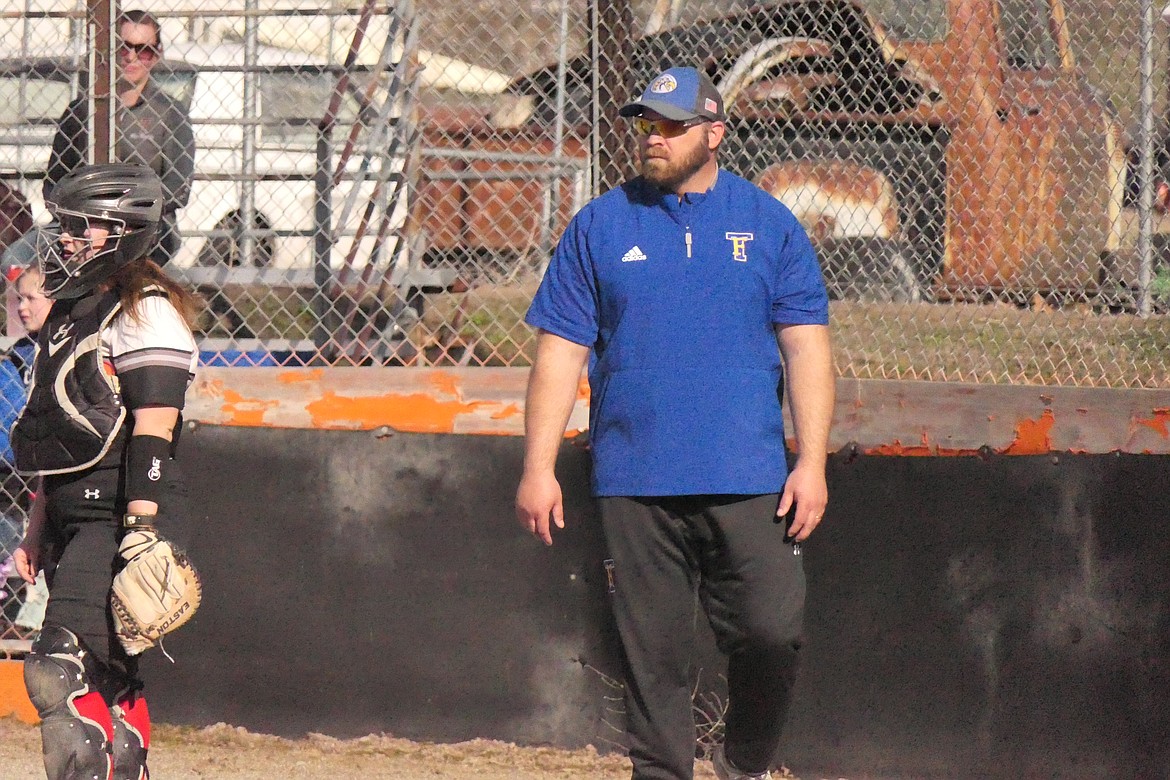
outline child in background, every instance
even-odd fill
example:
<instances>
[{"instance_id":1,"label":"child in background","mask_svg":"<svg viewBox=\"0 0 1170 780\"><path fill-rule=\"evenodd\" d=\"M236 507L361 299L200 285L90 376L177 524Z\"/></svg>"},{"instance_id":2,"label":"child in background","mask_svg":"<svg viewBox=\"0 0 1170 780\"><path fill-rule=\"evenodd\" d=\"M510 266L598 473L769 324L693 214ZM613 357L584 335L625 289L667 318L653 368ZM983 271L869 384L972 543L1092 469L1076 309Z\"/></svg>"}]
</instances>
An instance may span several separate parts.
<instances>
[{"instance_id":1,"label":"child in background","mask_svg":"<svg viewBox=\"0 0 1170 780\"><path fill-rule=\"evenodd\" d=\"M52 303L43 290L43 274L37 266L31 266L21 271L13 283L17 298L17 312L26 334L11 346L0 367L3 376L4 396L0 401L0 421L7 469L11 472L13 459L8 440L8 433L26 399L35 349L35 340L49 313ZM41 572L34 583L25 588L23 602L13 621L16 627L36 632L41 627L48 597L45 575ZM15 475L4 484L16 504L30 505L32 497L24 480Z\"/></svg>"}]
</instances>

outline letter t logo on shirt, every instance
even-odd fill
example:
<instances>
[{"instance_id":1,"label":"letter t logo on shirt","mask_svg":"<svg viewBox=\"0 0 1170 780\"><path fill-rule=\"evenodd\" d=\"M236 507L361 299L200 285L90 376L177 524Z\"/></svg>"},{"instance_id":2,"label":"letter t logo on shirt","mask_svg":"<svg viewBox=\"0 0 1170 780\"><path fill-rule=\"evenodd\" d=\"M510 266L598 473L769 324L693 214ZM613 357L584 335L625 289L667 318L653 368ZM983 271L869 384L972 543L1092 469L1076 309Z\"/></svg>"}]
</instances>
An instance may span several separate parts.
<instances>
[{"instance_id":1,"label":"letter t logo on shirt","mask_svg":"<svg viewBox=\"0 0 1170 780\"><path fill-rule=\"evenodd\" d=\"M733 259L740 262L747 262L747 242L754 240L754 234L749 232L725 232L725 238L731 242L733 251Z\"/></svg>"}]
</instances>

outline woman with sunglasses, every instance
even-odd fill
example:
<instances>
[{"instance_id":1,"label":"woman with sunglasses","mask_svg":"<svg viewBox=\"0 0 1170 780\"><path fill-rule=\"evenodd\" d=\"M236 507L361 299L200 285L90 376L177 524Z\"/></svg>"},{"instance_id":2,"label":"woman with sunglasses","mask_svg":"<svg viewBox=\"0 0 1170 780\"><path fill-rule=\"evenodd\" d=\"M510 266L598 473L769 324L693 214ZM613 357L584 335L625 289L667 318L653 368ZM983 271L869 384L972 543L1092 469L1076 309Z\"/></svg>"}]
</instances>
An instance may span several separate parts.
<instances>
[{"instance_id":1,"label":"woman with sunglasses","mask_svg":"<svg viewBox=\"0 0 1170 780\"><path fill-rule=\"evenodd\" d=\"M152 71L163 58L159 22L146 11L130 10L120 15L117 22L118 46L115 55L118 77L115 122L116 131L115 156L118 161L146 165L159 176L163 188L162 221L151 257L164 266L179 248L180 239L175 213L188 202L194 170L195 145L192 126L186 110L157 86L151 77ZM47 201L55 185L68 173L86 162L89 143L87 128L88 98L83 95L69 105L59 121L44 182L43 193Z\"/></svg>"},{"instance_id":2,"label":"woman with sunglasses","mask_svg":"<svg viewBox=\"0 0 1170 780\"><path fill-rule=\"evenodd\" d=\"M136 658L125 651L113 631L109 593L123 527L145 519L174 521L183 513L175 498L177 471L173 461L186 389L192 379L197 355L190 325L196 309L194 297L172 281L146 255L155 239L162 210L163 188L157 176L143 165L109 164L81 167L59 181L47 203L59 226L58 245L40 251L45 293L55 302L38 338L28 402L13 430L12 443L18 469L39 479L26 536L14 557L20 577L31 583L43 568L50 590L43 627L24 663L26 688L40 716L45 767L48 779L144 778L151 730Z\"/></svg>"}]
</instances>

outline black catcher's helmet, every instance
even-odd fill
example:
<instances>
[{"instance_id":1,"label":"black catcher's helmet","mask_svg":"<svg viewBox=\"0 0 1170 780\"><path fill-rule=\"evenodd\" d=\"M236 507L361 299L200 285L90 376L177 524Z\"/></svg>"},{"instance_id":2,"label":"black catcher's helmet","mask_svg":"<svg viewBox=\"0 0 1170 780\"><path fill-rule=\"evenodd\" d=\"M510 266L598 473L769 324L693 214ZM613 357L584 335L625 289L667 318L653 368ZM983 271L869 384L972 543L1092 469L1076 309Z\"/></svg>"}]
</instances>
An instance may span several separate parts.
<instances>
[{"instance_id":1,"label":"black catcher's helmet","mask_svg":"<svg viewBox=\"0 0 1170 780\"><path fill-rule=\"evenodd\" d=\"M122 267L143 256L154 243L162 213L163 193L160 179L149 167L135 164L101 164L81 167L63 177L53 189L46 204L55 217L61 233L68 234L79 248L68 254L60 244L40 253L46 295L54 299L69 299L83 296ZM92 223L109 230L105 244L94 254L85 236Z\"/></svg>"}]
</instances>

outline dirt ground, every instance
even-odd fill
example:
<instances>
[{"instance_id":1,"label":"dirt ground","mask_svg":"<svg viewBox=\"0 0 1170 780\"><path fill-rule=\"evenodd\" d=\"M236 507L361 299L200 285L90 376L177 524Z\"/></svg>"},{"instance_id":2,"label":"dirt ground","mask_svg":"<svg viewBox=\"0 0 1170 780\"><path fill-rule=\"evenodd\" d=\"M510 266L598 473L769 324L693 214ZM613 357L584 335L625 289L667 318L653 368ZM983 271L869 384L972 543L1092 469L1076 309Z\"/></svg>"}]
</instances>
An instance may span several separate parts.
<instances>
[{"instance_id":1,"label":"dirt ground","mask_svg":"<svg viewBox=\"0 0 1170 780\"><path fill-rule=\"evenodd\" d=\"M601 755L591 749L571 751L548 748L526 748L507 743L483 740L444 745L421 743L384 736L372 736L344 741L316 734L296 741L249 733L242 729L220 724L202 729L156 726L150 764L152 777L162 780L333 780L340 778L363 778L369 780L578 780L627 780L630 770L628 760L618 755ZM41 780L44 776L41 763L39 729L12 718L0 718L0 775L6 780ZM712 780L714 776L707 761L696 764L695 780Z\"/></svg>"}]
</instances>

